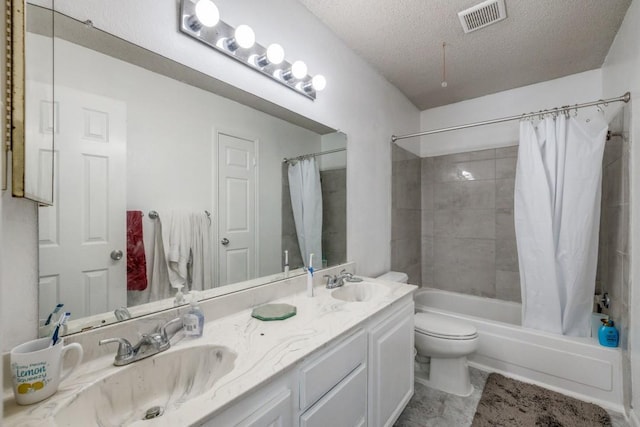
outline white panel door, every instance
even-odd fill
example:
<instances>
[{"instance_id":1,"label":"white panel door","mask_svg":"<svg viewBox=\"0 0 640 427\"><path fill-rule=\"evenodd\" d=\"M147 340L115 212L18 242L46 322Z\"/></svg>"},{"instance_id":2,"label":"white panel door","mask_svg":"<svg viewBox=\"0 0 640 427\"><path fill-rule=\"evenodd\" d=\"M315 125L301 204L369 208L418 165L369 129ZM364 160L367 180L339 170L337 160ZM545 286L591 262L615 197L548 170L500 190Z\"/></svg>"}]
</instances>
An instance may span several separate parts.
<instances>
[{"instance_id":1,"label":"white panel door","mask_svg":"<svg viewBox=\"0 0 640 427\"><path fill-rule=\"evenodd\" d=\"M40 316L45 316L59 301L65 304L64 310L71 312L73 319L113 310L126 304L126 106L123 102L56 85L57 130L55 144L56 155L54 207L39 207L40 285ZM111 258L112 251L123 251L120 261Z\"/></svg>"},{"instance_id":2,"label":"white panel door","mask_svg":"<svg viewBox=\"0 0 640 427\"><path fill-rule=\"evenodd\" d=\"M219 256L218 269L218 286L248 280L256 277L256 211L255 176L255 141L223 133L218 133L218 252Z\"/></svg>"},{"instance_id":3,"label":"white panel door","mask_svg":"<svg viewBox=\"0 0 640 427\"><path fill-rule=\"evenodd\" d=\"M26 140L30 142L25 146L25 170L27 174L25 178L25 195L32 199L48 204L53 204L53 137L58 128L57 122L58 118L57 103L52 101L53 89L51 85L33 81L29 81L26 86L26 99L30 100L25 107L25 132Z\"/></svg>"}]
</instances>

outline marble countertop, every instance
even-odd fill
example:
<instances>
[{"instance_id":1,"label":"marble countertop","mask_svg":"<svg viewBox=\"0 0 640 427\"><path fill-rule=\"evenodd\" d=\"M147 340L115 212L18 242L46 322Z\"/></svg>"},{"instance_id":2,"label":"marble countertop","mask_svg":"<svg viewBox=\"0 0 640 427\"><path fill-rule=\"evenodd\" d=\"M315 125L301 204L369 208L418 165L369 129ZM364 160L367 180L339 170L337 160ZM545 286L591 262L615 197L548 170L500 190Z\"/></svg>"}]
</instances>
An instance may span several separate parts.
<instances>
[{"instance_id":1,"label":"marble countertop","mask_svg":"<svg viewBox=\"0 0 640 427\"><path fill-rule=\"evenodd\" d=\"M225 346L237 354L233 369L202 394L187 401L156 419L136 422L129 425L154 426L192 425L229 406L249 392L291 368L309 354L325 346L330 342L416 290L415 286L383 281L375 279L365 280L382 284L388 289L387 293L365 302L345 302L331 297L331 291L319 286L314 287L315 297L308 298L305 292L297 293L271 301L275 303L287 303L297 307L297 315L282 321L264 322L251 317L251 308L205 323L203 338L182 338L182 333L177 334L170 349L151 358L192 347L207 345ZM80 393L93 384L124 368L112 366L114 354L97 358L81 365L62 385L56 394L42 402L28 406L18 406L12 396L4 396L4 426L57 426L54 418L59 409L69 404ZM173 372L158 372L159 375L170 376ZM95 411L95 408L83 408L87 411Z\"/></svg>"}]
</instances>

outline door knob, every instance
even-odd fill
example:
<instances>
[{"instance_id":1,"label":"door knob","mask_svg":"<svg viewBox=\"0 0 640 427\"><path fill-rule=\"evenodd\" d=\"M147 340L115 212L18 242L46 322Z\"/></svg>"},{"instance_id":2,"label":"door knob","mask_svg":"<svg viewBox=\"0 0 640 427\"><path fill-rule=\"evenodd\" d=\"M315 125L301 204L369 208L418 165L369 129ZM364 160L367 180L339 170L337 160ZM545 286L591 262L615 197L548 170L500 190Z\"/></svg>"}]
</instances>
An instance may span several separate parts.
<instances>
[{"instance_id":1,"label":"door knob","mask_svg":"<svg viewBox=\"0 0 640 427\"><path fill-rule=\"evenodd\" d=\"M223 238L221 241L221 244L225 246L229 244L230 242L227 238Z\"/></svg>"},{"instance_id":2,"label":"door knob","mask_svg":"<svg viewBox=\"0 0 640 427\"><path fill-rule=\"evenodd\" d=\"M119 250L113 250L110 255L111 259L117 261L121 260L123 257L123 251Z\"/></svg>"}]
</instances>

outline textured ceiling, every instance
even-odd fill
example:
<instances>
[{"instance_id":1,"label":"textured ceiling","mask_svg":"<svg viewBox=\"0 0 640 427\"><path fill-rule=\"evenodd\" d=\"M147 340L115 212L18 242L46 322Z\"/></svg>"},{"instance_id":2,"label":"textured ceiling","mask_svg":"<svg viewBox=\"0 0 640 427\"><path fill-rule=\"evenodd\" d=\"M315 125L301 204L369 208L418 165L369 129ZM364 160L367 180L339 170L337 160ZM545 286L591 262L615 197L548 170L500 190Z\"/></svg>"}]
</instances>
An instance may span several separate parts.
<instances>
[{"instance_id":1,"label":"textured ceiling","mask_svg":"<svg viewBox=\"0 0 640 427\"><path fill-rule=\"evenodd\" d=\"M399 89L421 110L477 97L601 67L631 0L505 0L508 19L468 34L463 31L456 13L481 2L474 0L299 0L349 46ZM446 42L447 87L442 89L442 42Z\"/></svg>"}]
</instances>

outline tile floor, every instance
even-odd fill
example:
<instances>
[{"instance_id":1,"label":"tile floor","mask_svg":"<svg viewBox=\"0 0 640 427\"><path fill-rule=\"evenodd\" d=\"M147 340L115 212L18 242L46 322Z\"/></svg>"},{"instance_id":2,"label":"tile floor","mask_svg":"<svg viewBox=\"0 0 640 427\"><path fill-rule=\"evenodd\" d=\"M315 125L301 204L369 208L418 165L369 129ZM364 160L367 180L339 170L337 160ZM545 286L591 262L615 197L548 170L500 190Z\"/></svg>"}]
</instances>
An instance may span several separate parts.
<instances>
[{"instance_id":1,"label":"tile floor","mask_svg":"<svg viewBox=\"0 0 640 427\"><path fill-rule=\"evenodd\" d=\"M429 388L418 383L415 384L415 394L393 427L466 427L471 425L488 373L474 368L470 368L471 380L474 390L471 396L464 398ZM613 427L629 427L630 425L621 414L610 412Z\"/></svg>"}]
</instances>

